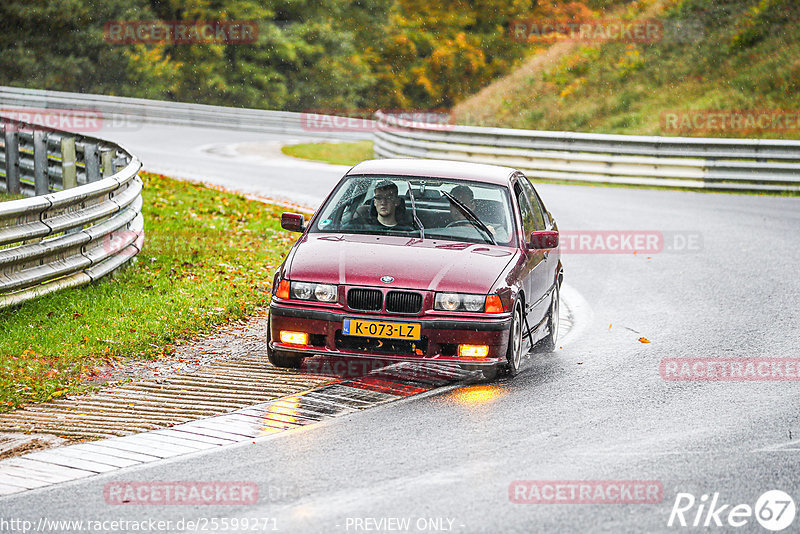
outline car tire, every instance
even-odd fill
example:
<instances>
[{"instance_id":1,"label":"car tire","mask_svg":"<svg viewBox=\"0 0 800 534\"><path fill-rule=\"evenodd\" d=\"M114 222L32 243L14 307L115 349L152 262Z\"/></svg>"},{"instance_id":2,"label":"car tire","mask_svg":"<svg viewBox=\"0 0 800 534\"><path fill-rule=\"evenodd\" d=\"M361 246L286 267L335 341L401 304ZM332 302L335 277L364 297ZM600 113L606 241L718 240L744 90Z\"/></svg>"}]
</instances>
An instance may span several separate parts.
<instances>
[{"instance_id":1,"label":"car tire","mask_svg":"<svg viewBox=\"0 0 800 534\"><path fill-rule=\"evenodd\" d=\"M523 338L522 327L524 322L522 315L522 306L518 300L514 306L511 324L509 328L509 336L507 354L506 373L512 377L518 374L521 367Z\"/></svg>"},{"instance_id":2,"label":"car tire","mask_svg":"<svg viewBox=\"0 0 800 534\"><path fill-rule=\"evenodd\" d=\"M559 313L560 303L559 299L560 293L560 286L556 282L553 292L550 308L548 312L547 324L548 330L548 335L539 342L540 351L549 353L555 351L559 325Z\"/></svg>"},{"instance_id":3,"label":"car tire","mask_svg":"<svg viewBox=\"0 0 800 534\"><path fill-rule=\"evenodd\" d=\"M267 337L267 356L270 363L276 367L283 368L299 369L301 366L304 358L305 357L281 351L276 351L270 348L271 340L271 321L268 322Z\"/></svg>"}]
</instances>

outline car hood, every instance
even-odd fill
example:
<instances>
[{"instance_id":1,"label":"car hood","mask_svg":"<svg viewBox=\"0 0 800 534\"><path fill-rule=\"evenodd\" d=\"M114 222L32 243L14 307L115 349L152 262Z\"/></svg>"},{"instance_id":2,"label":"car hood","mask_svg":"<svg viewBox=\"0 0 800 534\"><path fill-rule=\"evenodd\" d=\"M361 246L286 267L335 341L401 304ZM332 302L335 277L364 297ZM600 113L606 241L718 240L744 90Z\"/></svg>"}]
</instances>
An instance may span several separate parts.
<instances>
[{"instance_id":1,"label":"car hood","mask_svg":"<svg viewBox=\"0 0 800 534\"><path fill-rule=\"evenodd\" d=\"M448 241L387 236L336 234L306 234L295 247L287 263L289 279L337 284L373 286L439 291L455 291L469 293L487 293L517 252L513 249L485 244L473 244ZM395 278L389 284L380 281L385 275Z\"/></svg>"}]
</instances>

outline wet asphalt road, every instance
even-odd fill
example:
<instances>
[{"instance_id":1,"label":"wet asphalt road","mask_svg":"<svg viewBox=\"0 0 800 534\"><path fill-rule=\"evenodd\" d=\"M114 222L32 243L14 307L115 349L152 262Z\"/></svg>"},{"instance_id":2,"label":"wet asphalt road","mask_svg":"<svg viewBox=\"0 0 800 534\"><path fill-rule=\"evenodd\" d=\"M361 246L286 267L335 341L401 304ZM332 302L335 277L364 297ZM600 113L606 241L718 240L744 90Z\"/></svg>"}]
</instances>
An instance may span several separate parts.
<instances>
[{"instance_id":1,"label":"wet asphalt road","mask_svg":"<svg viewBox=\"0 0 800 534\"><path fill-rule=\"evenodd\" d=\"M273 518L282 532L435 532L547 532L641 532L700 531L667 524L677 493L718 494L719 505L731 505L719 516L724 523L733 504L753 505L764 491L779 489L800 500L800 423L797 419L800 389L797 382L666 382L659 376L659 361L675 357L800 357L800 321L800 198L785 198L573 186L540 185L539 192L563 231L609 230L678 232L701 237L699 250L638 254L564 254L565 280L585 298L592 310L583 333L551 355L533 354L519 377L406 400L250 443L0 499L0 516L7 518L93 520L128 519L184 520L202 518ZM262 496L253 506L108 506L103 500L103 487L108 481L208 480L258 482ZM561 481L590 480L660 481L664 500L655 504L514 504L509 500L509 485L516 480ZM315 188L336 178L337 173L263 162L248 162L246 182L268 194L270 186L314 197ZM146 161L160 153L143 136L126 143ZM710 527L711 532L767 532L750 516L743 527ZM185 132L180 143L200 143L201 136ZM229 167L218 181L234 179L236 170ZM159 167L181 166L181 162L164 159ZM403 523L387 522L391 517L411 520L406 529ZM685 516L691 523L698 508L694 506ZM243 134L243 142L265 137ZM214 172L214 164L192 163ZM314 186L295 178L300 171ZM799 517L787 531L798 531Z\"/></svg>"},{"instance_id":2,"label":"wet asphalt road","mask_svg":"<svg viewBox=\"0 0 800 534\"><path fill-rule=\"evenodd\" d=\"M259 194L281 199L288 199L316 208L349 167L322 164L283 156L280 152L280 145L336 139L317 132L291 134L241 132L200 128L184 128L159 125L143 125L138 129L100 131L97 136L121 143L141 159L145 169L175 177L203 181L237 191ZM261 157L248 150L237 152L228 148L233 144L246 144L257 143L260 147L256 152L265 155Z\"/></svg>"}]
</instances>

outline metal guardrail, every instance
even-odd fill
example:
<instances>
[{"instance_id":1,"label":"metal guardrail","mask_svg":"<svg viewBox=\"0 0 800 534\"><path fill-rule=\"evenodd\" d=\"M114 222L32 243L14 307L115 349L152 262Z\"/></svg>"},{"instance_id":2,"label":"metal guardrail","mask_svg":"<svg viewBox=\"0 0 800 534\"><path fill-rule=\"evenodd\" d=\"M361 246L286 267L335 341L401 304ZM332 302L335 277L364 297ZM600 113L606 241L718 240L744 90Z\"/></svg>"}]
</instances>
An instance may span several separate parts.
<instances>
[{"instance_id":1,"label":"metal guardrail","mask_svg":"<svg viewBox=\"0 0 800 534\"><path fill-rule=\"evenodd\" d=\"M539 131L440 124L424 124L404 122L396 117L378 112L373 146L377 157L416 157L466 161L508 166L523 170L530 178L601 183L769 192L782 191L800 191L800 141L783 140L665 137L614 135Z\"/></svg>"},{"instance_id":2,"label":"metal guardrail","mask_svg":"<svg viewBox=\"0 0 800 534\"><path fill-rule=\"evenodd\" d=\"M369 139L371 135L368 125L360 131L349 131L345 128L337 128L327 131L324 126L342 118L323 114L277 111L173 102L134 98L53 91L0 86L0 116L4 110L29 109L79 110L97 112L101 122L112 128L126 128L134 124L165 124L259 132L350 139Z\"/></svg>"},{"instance_id":3,"label":"metal guardrail","mask_svg":"<svg viewBox=\"0 0 800 534\"><path fill-rule=\"evenodd\" d=\"M86 284L114 271L139 253L143 244L142 182L138 176L141 162L121 147L103 140L56 130L45 130L22 122L3 119L0 123L0 191L32 197L0 202L0 309L64 288Z\"/></svg>"}]
</instances>

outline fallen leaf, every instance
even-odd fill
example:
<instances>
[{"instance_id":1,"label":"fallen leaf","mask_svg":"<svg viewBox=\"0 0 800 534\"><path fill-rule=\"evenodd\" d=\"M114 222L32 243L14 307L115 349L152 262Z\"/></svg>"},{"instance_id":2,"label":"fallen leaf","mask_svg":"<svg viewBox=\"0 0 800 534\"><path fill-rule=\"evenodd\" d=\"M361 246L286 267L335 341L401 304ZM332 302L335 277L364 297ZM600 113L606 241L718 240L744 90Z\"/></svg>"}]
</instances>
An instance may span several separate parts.
<instances>
[{"instance_id":1,"label":"fallen leaf","mask_svg":"<svg viewBox=\"0 0 800 534\"><path fill-rule=\"evenodd\" d=\"M643 337L640 337L638 340L639 342L644 343L650 343L650 342L647 338Z\"/></svg>"}]
</instances>

